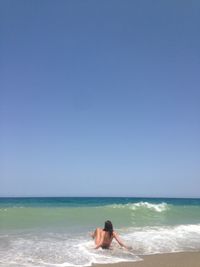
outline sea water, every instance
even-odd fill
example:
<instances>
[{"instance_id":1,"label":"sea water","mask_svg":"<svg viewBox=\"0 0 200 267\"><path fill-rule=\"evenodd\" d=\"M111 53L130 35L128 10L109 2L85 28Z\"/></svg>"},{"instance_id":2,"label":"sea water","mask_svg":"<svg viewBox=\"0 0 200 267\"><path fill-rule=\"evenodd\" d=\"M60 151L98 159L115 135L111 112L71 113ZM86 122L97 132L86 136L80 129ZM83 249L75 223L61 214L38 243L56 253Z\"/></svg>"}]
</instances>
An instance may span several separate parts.
<instances>
[{"instance_id":1,"label":"sea water","mask_svg":"<svg viewBox=\"0 0 200 267\"><path fill-rule=\"evenodd\" d=\"M185 251L200 251L200 199L178 199L138 198L73 198L0 198L0 266L8 267L27 266L33 267L45 266L89 266L93 263L113 263L123 261L136 261L141 260L141 256L158 253L165 253ZM93 241L90 234L97 227L103 227L106 220L111 220L115 230L126 244L132 248L129 250L123 249L115 242L112 243L111 249L107 250L100 249L95 250Z\"/></svg>"}]
</instances>

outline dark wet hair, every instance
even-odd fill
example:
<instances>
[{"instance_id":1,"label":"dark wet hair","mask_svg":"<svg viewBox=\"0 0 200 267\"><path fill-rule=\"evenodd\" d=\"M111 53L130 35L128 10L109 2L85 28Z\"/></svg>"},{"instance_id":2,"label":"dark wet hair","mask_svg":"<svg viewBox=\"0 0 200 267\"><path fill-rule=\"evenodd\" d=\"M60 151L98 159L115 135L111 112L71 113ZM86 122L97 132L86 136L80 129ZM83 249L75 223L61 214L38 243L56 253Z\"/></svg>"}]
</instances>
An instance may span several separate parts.
<instances>
[{"instance_id":1,"label":"dark wet hair","mask_svg":"<svg viewBox=\"0 0 200 267\"><path fill-rule=\"evenodd\" d=\"M107 220L105 223L104 229L102 230L109 232L110 236L112 236L113 232L113 226L111 221Z\"/></svg>"}]
</instances>

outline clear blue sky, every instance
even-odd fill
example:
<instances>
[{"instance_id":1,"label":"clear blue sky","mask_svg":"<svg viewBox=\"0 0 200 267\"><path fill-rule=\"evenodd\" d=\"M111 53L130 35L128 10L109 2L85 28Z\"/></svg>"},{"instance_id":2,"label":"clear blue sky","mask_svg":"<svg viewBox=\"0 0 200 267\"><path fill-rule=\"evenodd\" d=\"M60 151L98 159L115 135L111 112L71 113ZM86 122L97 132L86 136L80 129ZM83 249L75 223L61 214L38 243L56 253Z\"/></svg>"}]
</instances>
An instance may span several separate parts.
<instances>
[{"instance_id":1,"label":"clear blue sky","mask_svg":"<svg viewBox=\"0 0 200 267\"><path fill-rule=\"evenodd\" d=\"M0 132L0 196L143 196L151 196L200 197L200 15L200 1L132 1L122 0L76 1L2 0L0 4Z\"/></svg>"}]
</instances>

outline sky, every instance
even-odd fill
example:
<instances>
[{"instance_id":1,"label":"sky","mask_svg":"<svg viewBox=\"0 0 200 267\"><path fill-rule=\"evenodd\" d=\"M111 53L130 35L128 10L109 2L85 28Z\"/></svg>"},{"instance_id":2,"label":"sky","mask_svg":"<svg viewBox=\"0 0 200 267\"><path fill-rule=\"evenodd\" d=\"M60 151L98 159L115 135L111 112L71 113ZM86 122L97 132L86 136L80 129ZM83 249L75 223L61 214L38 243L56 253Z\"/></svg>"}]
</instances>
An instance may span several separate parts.
<instances>
[{"instance_id":1,"label":"sky","mask_svg":"<svg viewBox=\"0 0 200 267\"><path fill-rule=\"evenodd\" d=\"M200 197L200 37L199 33L200 23L200 1L170 1L94 0L58 1L20 0L16 1L0 0L0 7L0 149L0 196L124 196L175 197Z\"/></svg>"}]
</instances>

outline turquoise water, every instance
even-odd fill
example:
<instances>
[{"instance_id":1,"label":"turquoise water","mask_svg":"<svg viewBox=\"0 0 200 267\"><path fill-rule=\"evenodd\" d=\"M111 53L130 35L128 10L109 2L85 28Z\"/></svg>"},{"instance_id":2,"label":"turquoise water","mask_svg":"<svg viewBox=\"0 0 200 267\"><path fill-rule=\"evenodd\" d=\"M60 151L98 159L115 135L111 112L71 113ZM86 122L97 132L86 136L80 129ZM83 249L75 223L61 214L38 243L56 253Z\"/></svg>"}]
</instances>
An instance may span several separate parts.
<instances>
[{"instance_id":1,"label":"turquoise water","mask_svg":"<svg viewBox=\"0 0 200 267\"><path fill-rule=\"evenodd\" d=\"M195 251L200 250L200 199L139 198L0 198L0 266L84 266L88 266L95 262L100 263L109 263L123 261L135 261L140 260L140 255L156 253L164 253L180 251ZM94 250L94 244L90 237L89 233L97 227L103 227L103 222L108 219L112 221L115 229L119 233L121 237L132 249L129 251L119 248L117 244L113 242L113 249L108 251L98 250Z\"/></svg>"}]
</instances>

